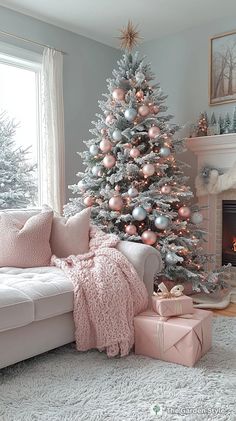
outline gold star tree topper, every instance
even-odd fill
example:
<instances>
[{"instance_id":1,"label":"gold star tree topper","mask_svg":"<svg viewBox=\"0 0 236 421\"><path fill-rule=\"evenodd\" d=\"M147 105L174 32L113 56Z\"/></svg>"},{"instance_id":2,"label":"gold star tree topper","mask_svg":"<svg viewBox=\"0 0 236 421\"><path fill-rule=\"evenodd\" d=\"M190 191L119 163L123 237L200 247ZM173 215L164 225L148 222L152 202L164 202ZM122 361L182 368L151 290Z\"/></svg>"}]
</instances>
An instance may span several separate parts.
<instances>
[{"instance_id":1,"label":"gold star tree topper","mask_svg":"<svg viewBox=\"0 0 236 421\"><path fill-rule=\"evenodd\" d=\"M126 27L125 27L120 30L121 34L120 38L119 36L120 44L121 48L124 49L131 51L137 44L138 46L139 40L143 39L139 36L139 32L137 29L137 24L135 27L131 21L129 21Z\"/></svg>"}]
</instances>

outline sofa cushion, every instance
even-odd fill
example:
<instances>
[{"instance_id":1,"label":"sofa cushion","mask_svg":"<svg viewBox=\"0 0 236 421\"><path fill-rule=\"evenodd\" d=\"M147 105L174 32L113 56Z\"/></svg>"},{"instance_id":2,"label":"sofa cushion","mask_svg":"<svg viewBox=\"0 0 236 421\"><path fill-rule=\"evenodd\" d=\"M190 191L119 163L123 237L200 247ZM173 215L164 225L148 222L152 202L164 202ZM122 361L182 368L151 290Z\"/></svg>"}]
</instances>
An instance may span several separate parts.
<instances>
[{"instance_id":1,"label":"sofa cushion","mask_svg":"<svg viewBox=\"0 0 236 421\"><path fill-rule=\"evenodd\" d=\"M61 217L54 216L52 224L52 229L50 242L51 244L52 253L61 258L67 257L71 255L75 255L87 253L89 249L89 239L90 219L91 209L87 208L73 216L68 218L68 219Z\"/></svg>"},{"instance_id":2,"label":"sofa cushion","mask_svg":"<svg viewBox=\"0 0 236 421\"><path fill-rule=\"evenodd\" d=\"M28 324L34 321L34 304L30 298L23 292L9 285L0 283L0 332L6 330L23 326Z\"/></svg>"},{"instance_id":3,"label":"sofa cushion","mask_svg":"<svg viewBox=\"0 0 236 421\"><path fill-rule=\"evenodd\" d=\"M45 319L69 312L73 310L73 285L61 269L53 267L46 267L19 269L21 268L6 268L0 268L0 293L1 297L0 304L0 332L3 325L3 330L14 328L19 326L19 323L26 324L31 322ZM28 319L26 317L18 320L9 317L9 323L6 322L4 313L1 312L5 305L11 304L11 309L9 306L9 311L17 312L14 307L18 305L18 301L22 303L22 309L24 300L28 303L27 311ZM1 316L3 313L4 317Z\"/></svg>"},{"instance_id":4,"label":"sofa cushion","mask_svg":"<svg viewBox=\"0 0 236 421\"><path fill-rule=\"evenodd\" d=\"M19 267L23 268L32 267L45 266L49 265L51 256L51 250L49 241L51 232L51 227L53 215L53 211L44 211L36 215L32 216L24 223L7 212L0 212L0 266Z\"/></svg>"}]
</instances>

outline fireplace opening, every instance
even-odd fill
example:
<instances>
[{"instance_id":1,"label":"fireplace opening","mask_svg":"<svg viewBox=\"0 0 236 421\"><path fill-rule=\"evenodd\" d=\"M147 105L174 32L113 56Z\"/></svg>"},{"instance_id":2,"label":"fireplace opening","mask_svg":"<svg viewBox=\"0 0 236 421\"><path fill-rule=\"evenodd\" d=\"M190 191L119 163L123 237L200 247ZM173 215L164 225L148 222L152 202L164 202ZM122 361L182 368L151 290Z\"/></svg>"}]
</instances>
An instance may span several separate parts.
<instances>
[{"instance_id":1,"label":"fireplace opening","mask_svg":"<svg viewBox=\"0 0 236 421\"><path fill-rule=\"evenodd\" d=\"M234 266L236 266L236 200L223 200L222 203L222 264L226 264L230 263Z\"/></svg>"}]
</instances>

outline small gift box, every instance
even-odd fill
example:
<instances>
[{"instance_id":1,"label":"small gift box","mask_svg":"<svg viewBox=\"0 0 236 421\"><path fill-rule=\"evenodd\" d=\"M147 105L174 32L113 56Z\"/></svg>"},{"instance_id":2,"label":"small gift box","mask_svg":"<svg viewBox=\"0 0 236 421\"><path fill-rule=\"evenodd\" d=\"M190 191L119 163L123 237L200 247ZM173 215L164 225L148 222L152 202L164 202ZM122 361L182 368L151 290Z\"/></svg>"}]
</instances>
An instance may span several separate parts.
<instances>
[{"instance_id":1,"label":"small gift box","mask_svg":"<svg viewBox=\"0 0 236 421\"><path fill-rule=\"evenodd\" d=\"M169 291L164 283L162 283L158 286L161 292L157 293L154 292L152 298L152 306L154 311L160 315L165 317L176 316L184 314L193 313L194 309L193 308L193 301L190 297L183 295L184 286L180 285L176 285Z\"/></svg>"},{"instance_id":2,"label":"small gift box","mask_svg":"<svg viewBox=\"0 0 236 421\"><path fill-rule=\"evenodd\" d=\"M185 315L178 317L164 318L158 315L154 312L150 310L142 313L134 318L135 340L135 353L146 356L191 367L210 349L212 341L212 312L204 310L195 309L193 314Z\"/></svg>"}]
</instances>

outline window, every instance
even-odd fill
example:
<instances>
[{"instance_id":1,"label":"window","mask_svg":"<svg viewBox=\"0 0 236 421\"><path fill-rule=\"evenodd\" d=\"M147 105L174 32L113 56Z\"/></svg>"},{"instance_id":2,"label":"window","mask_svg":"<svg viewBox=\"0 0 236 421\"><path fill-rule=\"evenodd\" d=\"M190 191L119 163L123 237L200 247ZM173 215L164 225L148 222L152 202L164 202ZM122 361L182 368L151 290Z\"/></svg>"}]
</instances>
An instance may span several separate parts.
<instances>
[{"instance_id":1,"label":"window","mask_svg":"<svg viewBox=\"0 0 236 421\"><path fill-rule=\"evenodd\" d=\"M0 209L32 207L39 205L40 189L39 176L38 176L40 164L39 159L39 141L40 137L39 123L40 103L39 86L40 82L41 56L32 52L0 43Z\"/></svg>"}]
</instances>

